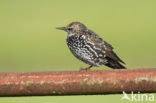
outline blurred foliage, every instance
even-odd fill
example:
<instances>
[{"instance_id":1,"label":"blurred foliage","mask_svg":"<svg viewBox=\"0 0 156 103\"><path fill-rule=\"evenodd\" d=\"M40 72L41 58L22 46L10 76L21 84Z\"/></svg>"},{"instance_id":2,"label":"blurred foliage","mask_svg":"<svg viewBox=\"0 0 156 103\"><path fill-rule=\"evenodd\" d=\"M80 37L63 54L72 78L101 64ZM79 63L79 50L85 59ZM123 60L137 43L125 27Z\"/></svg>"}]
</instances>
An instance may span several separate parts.
<instances>
[{"instance_id":1,"label":"blurred foliage","mask_svg":"<svg viewBox=\"0 0 156 103\"><path fill-rule=\"evenodd\" d=\"M92 0L94 1L86 0L81 0L77 1L71 0L62 1L56 0L0 0L0 14L1 12L0 21L0 72L25 71L35 71L58 70L77 70L81 67L86 67L87 65L76 59L70 52L66 45L66 33L62 31L56 30L55 27L65 26L66 25L73 21L79 21L85 24L89 28L99 34L102 38L108 42L113 45L115 51L127 64L126 66L129 68L140 68L155 67L156 55L156 28L156 12L156 1L137 0L128 0L130 1L120 0L117 1L113 0ZM99 68L107 68L103 66Z\"/></svg>"},{"instance_id":2,"label":"blurred foliage","mask_svg":"<svg viewBox=\"0 0 156 103\"><path fill-rule=\"evenodd\" d=\"M145 101L137 101L121 100L121 99L123 95L118 94L114 94L112 95L83 95L67 96L38 96L30 97L32 96L22 97L0 97L0 103L149 103L147 102L151 103L155 103L155 101L146 101L146 99L143 100ZM131 94L127 95L131 98ZM155 96L156 96L156 94L152 94ZM150 94L145 93L148 95Z\"/></svg>"},{"instance_id":3,"label":"blurred foliage","mask_svg":"<svg viewBox=\"0 0 156 103\"><path fill-rule=\"evenodd\" d=\"M156 12L156 1L154 0L146 1L148 0L76 0L34 0L0 0L0 72L7 72L30 71L39 71L62 70L77 70L81 67L86 67L87 65L76 59L70 52L66 45L66 33L55 29L57 27L64 26L68 24L73 21L79 21L85 24L89 28L94 31L98 34L105 40L109 43L113 45L115 51L127 64L126 66L129 68L149 68L156 67L156 45ZM100 66L102 67L92 69L99 69L106 68L108 67ZM105 99L107 100L107 95Z\"/></svg>"}]
</instances>

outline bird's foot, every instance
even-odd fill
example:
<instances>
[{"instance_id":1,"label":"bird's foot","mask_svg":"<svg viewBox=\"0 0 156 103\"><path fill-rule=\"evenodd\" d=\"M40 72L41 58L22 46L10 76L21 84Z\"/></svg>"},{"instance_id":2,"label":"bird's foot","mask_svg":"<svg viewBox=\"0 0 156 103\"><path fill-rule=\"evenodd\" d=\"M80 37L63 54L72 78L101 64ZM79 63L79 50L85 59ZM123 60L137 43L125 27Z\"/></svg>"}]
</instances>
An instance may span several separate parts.
<instances>
[{"instance_id":1,"label":"bird's foot","mask_svg":"<svg viewBox=\"0 0 156 103\"><path fill-rule=\"evenodd\" d=\"M80 68L80 71L85 70L87 71L88 69L89 71L92 66L90 66L86 68Z\"/></svg>"},{"instance_id":2,"label":"bird's foot","mask_svg":"<svg viewBox=\"0 0 156 103\"><path fill-rule=\"evenodd\" d=\"M85 70L86 70L86 71L90 69L88 68L80 68L80 71Z\"/></svg>"}]
</instances>

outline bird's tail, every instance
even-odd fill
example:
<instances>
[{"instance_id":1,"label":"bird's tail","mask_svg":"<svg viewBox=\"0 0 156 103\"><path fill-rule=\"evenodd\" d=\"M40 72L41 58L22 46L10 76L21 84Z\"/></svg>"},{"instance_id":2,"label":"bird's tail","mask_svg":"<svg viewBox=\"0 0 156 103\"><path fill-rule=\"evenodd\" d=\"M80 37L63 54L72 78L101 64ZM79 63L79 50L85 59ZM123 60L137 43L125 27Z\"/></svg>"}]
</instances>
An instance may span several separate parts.
<instances>
[{"instance_id":1,"label":"bird's tail","mask_svg":"<svg viewBox=\"0 0 156 103\"><path fill-rule=\"evenodd\" d=\"M104 64L107 66L113 69L125 69L127 68L123 66L123 65L116 61L110 60L109 60L107 64Z\"/></svg>"}]
</instances>

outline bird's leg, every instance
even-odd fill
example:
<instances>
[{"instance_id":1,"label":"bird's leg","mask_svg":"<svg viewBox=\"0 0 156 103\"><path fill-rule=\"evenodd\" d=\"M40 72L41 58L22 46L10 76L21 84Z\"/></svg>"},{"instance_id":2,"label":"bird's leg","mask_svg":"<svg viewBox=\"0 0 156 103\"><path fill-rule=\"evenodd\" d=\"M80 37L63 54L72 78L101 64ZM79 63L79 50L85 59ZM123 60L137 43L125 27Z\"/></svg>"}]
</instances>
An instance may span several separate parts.
<instances>
[{"instance_id":1,"label":"bird's leg","mask_svg":"<svg viewBox=\"0 0 156 103\"><path fill-rule=\"evenodd\" d=\"M86 68L80 68L80 72L82 70L88 70L93 67L92 65Z\"/></svg>"}]
</instances>

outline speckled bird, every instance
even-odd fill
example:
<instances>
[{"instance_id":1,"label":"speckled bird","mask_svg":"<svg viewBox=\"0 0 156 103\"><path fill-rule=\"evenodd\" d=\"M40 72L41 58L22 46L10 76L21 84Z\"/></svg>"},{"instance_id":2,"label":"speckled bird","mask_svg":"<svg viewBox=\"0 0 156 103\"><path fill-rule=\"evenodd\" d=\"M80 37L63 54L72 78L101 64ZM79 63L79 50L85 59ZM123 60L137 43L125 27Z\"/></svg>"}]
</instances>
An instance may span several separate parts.
<instances>
[{"instance_id":1,"label":"speckled bird","mask_svg":"<svg viewBox=\"0 0 156 103\"><path fill-rule=\"evenodd\" d=\"M99 36L94 32L93 31L88 29L85 25L79 22L73 22L71 23L65 27L59 27L56 29L63 30L68 33L67 34L66 42L70 50L73 54L76 57L80 60L90 65L89 67L85 68L80 68L87 70L94 66L106 65L107 66L114 69L126 69L121 63L125 64L116 54L113 50L113 47L105 41Z\"/></svg>"}]
</instances>

